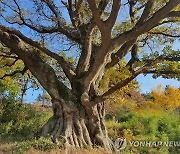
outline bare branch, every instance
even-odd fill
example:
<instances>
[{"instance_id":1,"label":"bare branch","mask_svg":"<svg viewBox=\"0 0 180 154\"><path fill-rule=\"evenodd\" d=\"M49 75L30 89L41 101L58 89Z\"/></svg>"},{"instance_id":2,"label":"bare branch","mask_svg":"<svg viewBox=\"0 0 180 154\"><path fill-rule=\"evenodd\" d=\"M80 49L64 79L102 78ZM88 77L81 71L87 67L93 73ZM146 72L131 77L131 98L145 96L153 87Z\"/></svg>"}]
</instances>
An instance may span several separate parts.
<instances>
[{"instance_id":1,"label":"bare branch","mask_svg":"<svg viewBox=\"0 0 180 154\"><path fill-rule=\"evenodd\" d=\"M141 17L137 23L137 25L140 25L144 23L147 19L150 14L150 13L152 10L155 0L149 0L145 6L145 8L142 15L141 16Z\"/></svg>"},{"instance_id":2,"label":"bare branch","mask_svg":"<svg viewBox=\"0 0 180 154\"><path fill-rule=\"evenodd\" d=\"M172 11L168 13L166 17L180 17L180 11Z\"/></svg>"},{"instance_id":3,"label":"bare branch","mask_svg":"<svg viewBox=\"0 0 180 154\"><path fill-rule=\"evenodd\" d=\"M134 24L135 22L134 18L135 20L135 12L133 10L134 6L137 2L137 0L133 1L135 0L128 0L129 6L129 14L131 19L131 23Z\"/></svg>"},{"instance_id":4,"label":"bare branch","mask_svg":"<svg viewBox=\"0 0 180 154\"><path fill-rule=\"evenodd\" d=\"M133 40L132 40L128 42L127 42L123 45L121 47L117 52L112 54L111 57L111 62L109 62L106 66L107 69L112 67L118 63L127 53L135 42L137 40L135 39Z\"/></svg>"},{"instance_id":5,"label":"bare branch","mask_svg":"<svg viewBox=\"0 0 180 154\"><path fill-rule=\"evenodd\" d=\"M71 35L69 30L70 30L72 29L73 31L70 32L74 33L72 32L76 30L75 29L73 30L72 27L68 27L63 18L56 9L55 5L54 5L52 0L43 0L44 2L44 4L45 2L51 11L52 11L56 18L58 26L58 31L62 33L63 33L63 31L66 36L70 36L70 40L72 38L74 34L72 35ZM79 41L78 39L78 43L80 43ZM64 26L65 28L62 27Z\"/></svg>"},{"instance_id":6,"label":"bare branch","mask_svg":"<svg viewBox=\"0 0 180 154\"><path fill-rule=\"evenodd\" d=\"M21 19L22 23L19 25L22 25L23 24L31 29L36 31L40 33L53 33L58 31L57 27L49 27L39 26L39 28L36 27L28 23L27 23L22 14L21 8L20 7L16 0L13 0L16 5L18 9L18 11L16 10L12 10L18 14L20 19Z\"/></svg>"},{"instance_id":7,"label":"bare branch","mask_svg":"<svg viewBox=\"0 0 180 154\"><path fill-rule=\"evenodd\" d=\"M101 19L101 14L97 8L95 1L96 0L87 0L90 8L92 12L94 20L95 20L96 25L97 25L101 32L102 33L103 33L104 27L104 23Z\"/></svg>"},{"instance_id":8,"label":"bare branch","mask_svg":"<svg viewBox=\"0 0 180 154\"><path fill-rule=\"evenodd\" d=\"M59 32L64 35L71 40L76 42L76 43L80 44L80 40L79 33L71 26L63 21L63 19L61 20L62 17L57 13L52 3L51 4L49 0L48 0L46 4L48 4L48 5L50 9L55 15L57 19L58 22L56 26L47 27L42 25L36 26L28 23L24 18L21 12L22 12L20 7L16 0L14 0L15 3L18 9L18 11L11 8L14 11L18 14L20 19L21 19L22 23L17 23L20 25L24 25L35 31L39 33L52 33ZM45 1L47 0L43 0Z\"/></svg>"},{"instance_id":9,"label":"bare branch","mask_svg":"<svg viewBox=\"0 0 180 154\"><path fill-rule=\"evenodd\" d=\"M161 32L147 32L150 34L154 34L163 35L168 37L179 38L180 36L180 35L173 35Z\"/></svg>"},{"instance_id":10,"label":"bare branch","mask_svg":"<svg viewBox=\"0 0 180 154\"><path fill-rule=\"evenodd\" d=\"M159 23L162 19L166 17L169 12L180 3L180 1L174 0L172 0L168 2L165 6L160 9L155 13L153 14L151 18L146 21L141 25L139 26L140 25L134 26L136 27L131 30L120 35L114 39L113 40L114 44L113 42L112 47L116 48L118 46L125 43L126 42L133 39L146 32L153 28L153 27Z\"/></svg>"},{"instance_id":11,"label":"bare branch","mask_svg":"<svg viewBox=\"0 0 180 154\"><path fill-rule=\"evenodd\" d=\"M154 74L167 75L174 75L179 74L177 72L170 70L165 71L167 70L148 70L142 73L145 74Z\"/></svg>"},{"instance_id":12,"label":"bare branch","mask_svg":"<svg viewBox=\"0 0 180 154\"><path fill-rule=\"evenodd\" d=\"M8 48L13 49L12 51L22 60L31 72L33 74L43 87L43 88L47 90L47 91L53 99L57 99L58 100L63 98L65 100L69 100L73 97L71 92L70 91L63 83L59 81L52 67L44 62L34 48L31 47L27 44L21 40L16 36L14 34L10 34L6 32L5 32L0 29L0 41L5 44ZM58 89L61 88L61 90ZM63 95L66 94L68 95ZM43 75L43 79L42 77Z\"/></svg>"},{"instance_id":13,"label":"bare branch","mask_svg":"<svg viewBox=\"0 0 180 154\"><path fill-rule=\"evenodd\" d=\"M43 46L39 43L35 41L34 41L27 37L22 34L21 32L14 29L5 27L1 25L0 24L0 29L4 31L9 33L14 34L17 36L25 42L37 48L49 56L57 60L60 65L62 68L64 72L70 80L71 82L72 80L73 75L75 75L74 70L74 69L70 67L70 66L65 60L62 56L60 56L57 54L52 52Z\"/></svg>"},{"instance_id":14,"label":"bare branch","mask_svg":"<svg viewBox=\"0 0 180 154\"><path fill-rule=\"evenodd\" d=\"M74 27L76 27L76 22L74 17L74 13L72 5L73 5L72 2L72 0L68 0L68 3L67 3L63 1L60 2L62 2L65 7L66 5L67 10L68 10L71 21ZM75 19L79 21L78 22L80 21L77 19ZM77 13L76 16L77 18Z\"/></svg>"},{"instance_id":15,"label":"bare branch","mask_svg":"<svg viewBox=\"0 0 180 154\"><path fill-rule=\"evenodd\" d=\"M121 0L113 0L113 3L111 12L109 18L105 21L107 22L105 22L109 29L111 30L115 23L117 18L121 3Z\"/></svg>"}]
</instances>

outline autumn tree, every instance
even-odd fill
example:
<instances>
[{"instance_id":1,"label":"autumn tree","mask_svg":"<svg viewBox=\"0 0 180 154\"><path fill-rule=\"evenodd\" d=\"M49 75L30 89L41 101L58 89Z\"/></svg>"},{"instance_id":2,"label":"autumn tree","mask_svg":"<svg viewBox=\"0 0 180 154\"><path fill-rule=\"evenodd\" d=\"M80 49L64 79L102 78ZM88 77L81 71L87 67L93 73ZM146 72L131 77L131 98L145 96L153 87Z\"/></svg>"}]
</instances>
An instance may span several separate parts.
<instances>
[{"instance_id":1,"label":"autumn tree","mask_svg":"<svg viewBox=\"0 0 180 154\"><path fill-rule=\"evenodd\" d=\"M14 99L16 99L20 100L21 103L24 103L24 98L26 94L26 91L31 88L37 89L39 86L38 82L35 79L27 68L28 67L24 67L24 63L21 61L20 61L18 57L14 55L10 55L7 49L2 46L0 48L0 78L5 80L0 80L1 90L0 90L2 97L11 97L13 94Z\"/></svg>"},{"instance_id":2,"label":"autumn tree","mask_svg":"<svg viewBox=\"0 0 180 154\"><path fill-rule=\"evenodd\" d=\"M2 47L0 47L0 76L5 77L7 77L3 79L5 80L0 80L0 97L2 98L13 97L15 99L19 99L19 97L21 94L21 90L22 86L19 86L23 84L21 84L20 79L25 78L25 76L23 76L20 74L18 74L14 73L12 77L7 75L8 73L12 72L21 71L22 67L23 67L23 63L19 61L18 60L16 56L6 55L5 57L4 52L5 54L7 50L6 50Z\"/></svg>"},{"instance_id":3,"label":"autumn tree","mask_svg":"<svg viewBox=\"0 0 180 154\"><path fill-rule=\"evenodd\" d=\"M152 99L151 101L147 101L147 104L146 105L156 110L162 110L160 109L167 110L174 110L180 108L180 89L178 88L173 87L171 86L167 86L164 90L160 84L159 86L151 91L150 96Z\"/></svg>"},{"instance_id":4,"label":"autumn tree","mask_svg":"<svg viewBox=\"0 0 180 154\"><path fill-rule=\"evenodd\" d=\"M178 37L178 20L180 15L179 8L180 0L161 0L157 1L153 0L72 0L65 1L45 0L33 0L29 1L15 0L0 0L0 43L9 51L2 54L4 57L9 56L13 56L24 63L24 68L20 70L4 75L1 78L19 73L23 73L26 68L29 70L51 97L54 115L42 129L40 135L45 136L52 136L53 141L57 142L61 137L65 142L65 146L86 147L88 146L93 147L96 145L101 146L107 149L114 149L113 144L109 138L104 121L104 103L108 96L125 86L140 74L154 73L157 76L162 76L168 78L179 78L179 51L174 51L172 48L173 41ZM129 74L125 79L118 82L110 87L103 93L98 92L99 82L103 76L104 72L118 64L129 52L131 57L125 66L129 70ZM78 55L74 58L78 60L73 64L68 62L60 53L61 49L66 50L67 56ZM65 84L58 74L59 67L70 84ZM48 60L44 60L42 53L46 55L51 59L57 60L55 68Z\"/></svg>"}]
</instances>

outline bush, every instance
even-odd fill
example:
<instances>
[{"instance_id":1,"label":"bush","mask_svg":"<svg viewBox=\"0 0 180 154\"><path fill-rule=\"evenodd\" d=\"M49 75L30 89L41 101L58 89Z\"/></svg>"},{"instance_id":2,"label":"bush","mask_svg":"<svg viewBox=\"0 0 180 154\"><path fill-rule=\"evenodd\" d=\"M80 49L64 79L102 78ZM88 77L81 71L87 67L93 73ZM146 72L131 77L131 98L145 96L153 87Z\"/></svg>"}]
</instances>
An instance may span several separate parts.
<instances>
[{"instance_id":1,"label":"bush","mask_svg":"<svg viewBox=\"0 0 180 154\"><path fill-rule=\"evenodd\" d=\"M24 153L24 152L29 150L29 149L33 148L37 150L44 151L49 151L53 149L58 148L57 144L53 143L51 139L49 138L40 137L39 139L35 139L30 141L30 140L25 141L16 143L15 147L14 148L13 152L19 154Z\"/></svg>"},{"instance_id":2,"label":"bush","mask_svg":"<svg viewBox=\"0 0 180 154\"><path fill-rule=\"evenodd\" d=\"M165 111L154 112L150 109L144 109L138 112L130 110L128 113L126 109L121 108L118 115L116 116L116 120L108 120L107 125L110 137L114 140L120 135L121 136L125 137L128 142L131 141L180 141L180 120L179 115L171 111L169 111L163 112ZM128 145L124 151L124 153L132 153L130 152L139 153L171 153L177 153L179 147L168 147L164 146L158 147L133 147ZM121 134L119 133L122 132Z\"/></svg>"},{"instance_id":3,"label":"bush","mask_svg":"<svg viewBox=\"0 0 180 154\"><path fill-rule=\"evenodd\" d=\"M2 101L0 105L0 131L1 137L8 138L6 137L11 137L15 138L22 137L26 138L28 137L32 137L34 133L36 133L49 118L51 116L51 112L44 113L40 112L38 112L29 104L21 104L20 102L10 99L2 99Z\"/></svg>"},{"instance_id":4,"label":"bush","mask_svg":"<svg viewBox=\"0 0 180 154\"><path fill-rule=\"evenodd\" d=\"M19 154L23 154L24 152L29 150L32 146L30 141L24 141L20 143L16 143L16 144L13 150L13 153Z\"/></svg>"},{"instance_id":5,"label":"bush","mask_svg":"<svg viewBox=\"0 0 180 154\"><path fill-rule=\"evenodd\" d=\"M114 120L107 120L106 122L106 126L108 127L109 138L110 137L114 142L115 140L116 139L121 135L119 134L122 130L122 128L121 124Z\"/></svg>"},{"instance_id":6,"label":"bush","mask_svg":"<svg viewBox=\"0 0 180 154\"><path fill-rule=\"evenodd\" d=\"M55 149L57 146L57 144L53 143L51 139L49 138L45 138L41 137L37 140L34 140L34 142L32 142L32 146L36 149L43 151L52 150L50 149Z\"/></svg>"}]
</instances>

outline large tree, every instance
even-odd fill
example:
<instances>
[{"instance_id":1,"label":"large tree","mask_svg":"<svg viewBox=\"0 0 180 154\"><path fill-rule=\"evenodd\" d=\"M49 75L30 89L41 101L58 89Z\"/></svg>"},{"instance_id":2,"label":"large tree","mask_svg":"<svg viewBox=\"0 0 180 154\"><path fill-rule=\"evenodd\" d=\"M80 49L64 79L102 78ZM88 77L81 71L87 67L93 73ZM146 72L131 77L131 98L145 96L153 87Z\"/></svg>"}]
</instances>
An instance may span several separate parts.
<instances>
[{"instance_id":1,"label":"large tree","mask_svg":"<svg viewBox=\"0 0 180 154\"><path fill-rule=\"evenodd\" d=\"M28 69L52 98L52 106L54 115L41 130L41 135L46 136L52 136L52 139L57 142L60 138L64 140L66 146L87 147L101 146L107 149L114 149L113 144L109 138L104 122L104 103L108 96L125 86L140 74L154 73L157 76L162 76L168 78L179 78L179 51L172 50L172 43L178 36L178 20L180 16L179 6L180 0L100 0L70 0L66 1L48 0L0 0L0 41L6 50L2 51L2 56L21 61L24 63L24 69L4 74L1 78L19 73L23 73ZM126 78L109 86L106 92L98 90L100 81L105 71L121 63L121 62L128 53L132 56L123 69L128 69L128 74ZM76 63L70 63L66 57L76 55ZM67 56L63 56L58 53L66 47ZM64 74L62 78L58 71L63 70ZM56 65L50 63L52 59L56 61ZM44 58L44 55L48 56L48 59ZM62 79L66 76L66 82Z\"/></svg>"}]
</instances>

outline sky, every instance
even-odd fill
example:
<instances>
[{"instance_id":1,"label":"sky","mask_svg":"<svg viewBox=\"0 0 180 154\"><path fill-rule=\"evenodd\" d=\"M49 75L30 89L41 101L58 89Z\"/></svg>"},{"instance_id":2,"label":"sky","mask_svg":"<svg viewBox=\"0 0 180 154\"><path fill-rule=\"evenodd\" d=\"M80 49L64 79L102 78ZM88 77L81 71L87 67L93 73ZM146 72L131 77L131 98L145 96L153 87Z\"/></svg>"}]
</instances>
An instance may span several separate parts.
<instances>
[{"instance_id":1,"label":"sky","mask_svg":"<svg viewBox=\"0 0 180 154\"><path fill-rule=\"evenodd\" d=\"M148 75L144 76L145 75L140 75L136 78L140 85L140 92L145 93L147 93L151 91L153 87L154 88L155 88L160 84L164 87L166 87L166 85L170 85L176 87L178 87L179 89L180 85L180 81L178 81L174 79L165 79L161 77L156 78L158 79L154 79L153 80L152 75ZM176 50L180 50L180 39L178 40L176 40L173 46L173 49Z\"/></svg>"},{"instance_id":2,"label":"sky","mask_svg":"<svg viewBox=\"0 0 180 154\"><path fill-rule=\"evenodd\" d=\"M179 88L180 86L180 81L178 81L174 79L165 79L161 77L155 78L157 79L152 78L152 74L151 76L150 74L145 76L143 75L139 75L136 79L139 83L140 87L139 91L142 93L149 93L153 88L157 88L157 86L161 84L164 88L168 85L173 86ZM29 89L27 92L25 99L25 101L30 103L31 102L37 101L36 100L37 96L40 94L42 94L42 90L41 89L37 90ZM176 50L180 49L180 40L176 40L173 46L173 49Z\"/></svg>"},{"instance_id":3,"label":"sky","mask_svg":"<svg viewBox=\"0 0 180 154\"><path fill-rule=\"evenodd\" d=\"M150 74L145 76L143 75L139 75L136 79L138 82L140 86L139 92L140 91L142 93L147 93L152 92L150 91L154 88L158 88L156 87L161 84L164 88L168 85L173 86L179 88L180 86L180 81L178 81L174 79L165 79L161 77L155 78L157 79L152 78L152 75ZM26 94L25 99L26 102L30 103L35 102L37 97L38 97L39 94L42 94L42 90L41 89L37 90L29 89ZM173 49L176 50L180 50L180 39L179 39L177 40L176 40L173 46Z\"/></svg>"},{"instance_id":4,"label":"sky","mask_svg":"<svg viewBox=\"0 0 180 154\"><path fill-rule=\"evenodd\" d=\"M150 92L153 88L155 88L159 85L161 84L163 87L166 87L166 85L169 85L180 88L180 82L176 80L172 79L164 79L160 77L156 78L158 79L154 79L153 80L152 75L143 76L145 75L140 75L136 78L139 83L140 87L140 92L142 93L146 93ZM34 102L39 94L42 94L42 90L38 89L40 90L35 90L29 89L27 92L25 99L26 102Z\"/></svg>"},{"instance_id":5,"label":"sky","mask_svg":"<svg viewBox=\"0 0 180 154\"><path fill-rule=\"evenodd\" d=\"M153 89L151 88L156 88L160 83L164 88L167 85L175 86L176 87L180 87L180 82L176 80L170 79L164 79L160 77L156 78L158 79L154 79L153 80L152 75L148 75L144 76L145 75L140 75L135 79L139 82L140 88L140 92L145 93L149 92ZM25 101L28 102L34 102L36 99L38 95L42 93L42 90L41 89L37 90L29 89L26 94ZM173 49L180 49L180 40L179 40L177 41L176 41L173 47L175 48ZM68 15L67 17L67 12L65 9L63 12L64 17L68 20L69 20ZM26 29L25 29L23 31L26 35ZM125 10L128 8L124 8ZM31 7L30 5L29 7ZM28 34L28 31L27 32Z\"/></svg>"}]
</instances>

